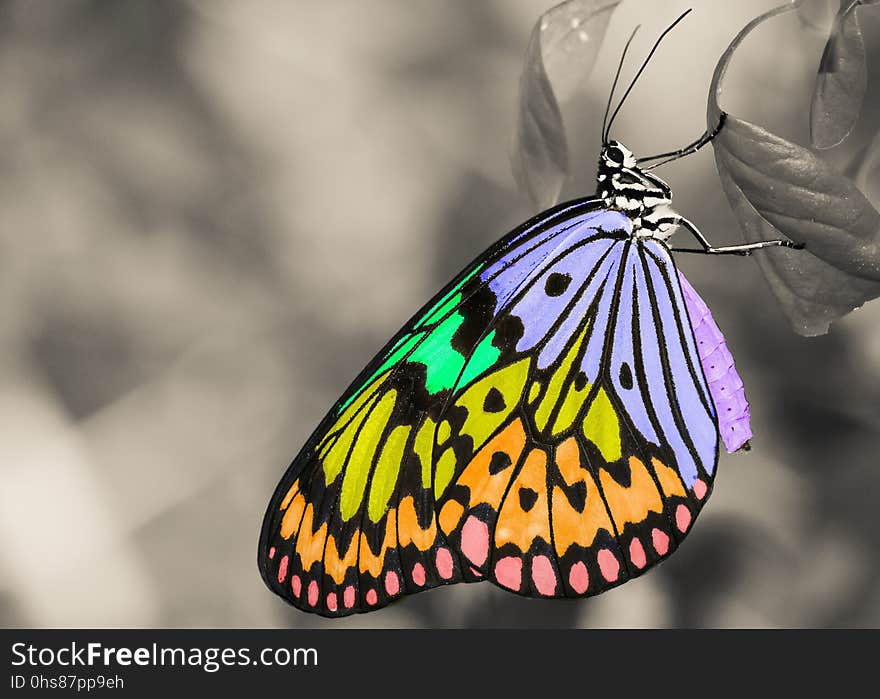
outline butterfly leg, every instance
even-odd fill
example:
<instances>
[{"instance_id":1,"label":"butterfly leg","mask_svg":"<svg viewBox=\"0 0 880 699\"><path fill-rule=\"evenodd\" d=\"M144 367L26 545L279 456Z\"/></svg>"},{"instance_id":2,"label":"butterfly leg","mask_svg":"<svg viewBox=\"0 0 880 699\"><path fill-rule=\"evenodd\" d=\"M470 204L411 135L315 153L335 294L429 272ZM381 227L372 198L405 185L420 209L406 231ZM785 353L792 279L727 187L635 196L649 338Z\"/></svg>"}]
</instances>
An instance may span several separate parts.
<instances>
[{"instance_id":1,"label":"butterfly leg","mask_svg":"<svg viewBox=\"0 0 880 699\"><path fill-rule=\"evenodd\" d=\"M683 252L707 254L731 254L747 256L756 250L772 247L785 247L793 249L803 249L805 245L782 239L714 248L695 225L687 219L678 215L671 215L656 219L655 224L659 227L665 224L682 226L694 236L701 247L700 249L678 248L672 248L672 252Z\"/></svg>"},{"instance_id":2,"label":"butterfly leg","mask_svg":"<svg viewBox=\"0 0 880 699\"><path fill-rule=\"evenodd\" d=\"M700 137L690 144L681 148L676 150L647 157L639 158L637 162L642 163L657 160L663 160L643 170L649 170L666 164L672 161L689 155L695 153L713 140L720 132L726 120L726 113L722 112L717 125L711 131L707 130Z\"/></svg>"}]
</instances>

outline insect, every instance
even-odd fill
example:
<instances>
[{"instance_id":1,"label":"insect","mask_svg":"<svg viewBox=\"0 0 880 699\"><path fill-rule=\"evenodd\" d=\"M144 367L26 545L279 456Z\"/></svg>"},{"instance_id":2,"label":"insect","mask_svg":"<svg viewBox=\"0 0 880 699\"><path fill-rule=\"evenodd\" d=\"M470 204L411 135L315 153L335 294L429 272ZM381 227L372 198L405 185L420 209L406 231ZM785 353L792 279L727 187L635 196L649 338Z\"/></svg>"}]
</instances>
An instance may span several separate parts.
<instances>
[{"instance_id":1,"label":"insect","mask_svg":"<svg viewBox=\"0 0 880 699\"><path fill-rule=\"evenodd\" d=\"M609 135L614 119L660 42L684 14L660 36L609 119L609 111L631 36L620 60L603 121L597 195L560 204L520 225L473 261L411 319L355 379L290 465L269 502L259 543L258 564L267 587L299 609L332 617L378 609L402 596L445 584L487 580L517 594L541 598L574 598L598 594L644 572L670 555L682 542L711 493L721 440L730 452L749 445L749 407L729 350L706 305L676 268L667 239L679 228L692 234L698 245L683 252L747 255L762 247L798 245L782 240L714 248L690 221L670 209L671 188L651 170L701 149L719 133L724 121L683 149L639 159Z\"/></svg>"}]
</instances>

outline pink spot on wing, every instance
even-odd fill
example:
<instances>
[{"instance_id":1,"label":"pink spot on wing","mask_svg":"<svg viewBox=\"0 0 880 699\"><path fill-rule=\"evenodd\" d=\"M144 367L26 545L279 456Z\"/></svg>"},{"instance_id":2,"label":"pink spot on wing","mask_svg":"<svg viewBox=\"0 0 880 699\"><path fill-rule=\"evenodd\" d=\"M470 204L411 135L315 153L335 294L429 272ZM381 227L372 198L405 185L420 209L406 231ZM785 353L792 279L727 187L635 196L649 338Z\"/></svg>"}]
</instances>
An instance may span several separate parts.
<instances>
[{"instance_id":1,"label":"pink spot on wing","mask_svg":"<svg viewBox=\"0 0 880 699\"><path fill-rule=\"evenodd\" d=\"M569 583L574 591L578 594L584 594L587 590L589 586L589 577L586 565L582 562L576 562L571 568L569 572Z\"/></svg>"},{"instance_id":2,"label":"pink spot on wing","mask_svg":"<svg viewBox=\"0 0 880 699\"><path fill-rule=\"evenodd\" d=\"M694 492L697 498L701 500L705 497L707 490L707 486L705 482L701 479L697 479L693 487Z\"/></svg>"},{"instance_id":3,"label":"pink spot on wing","mask_svg":"<svg viewBox=\"0 0 880 699\"><path fill-rule=\"evenodd\" d=\"M400 581L397 573L393 571L389 571L385 577L385 588L388 595L393 596L398 594L400 590Z\"/></svg>"},{"instance_id":4,"label":"pink spot on wing","mask_svg":"<svg viewBox=\"0 0 880 699\"><path fill-rule=\"evenodd\" d=\"M346 608L349 609L353 607L355 603L355 590L353 586L349 585L345 589L343 593L343 603Z\"/></svg>"},{"instance_id":5,"label":"pink spot on wing","mask_svg":"<svg viewBox=\"0 0 880 699\"><path fill-rule=\"evenodd\" d=\"M629 549L631 562L639 569L643 569L647 561L645 551L639 537L634 537L631 541Z\"/></svg>"},{"instance_id":6,"label":"pink spot on wing","mask_svg":"<svg viewBox=\"0 0 880 699\"><path fill-rule=\"evenodd\" d=\"M288 568L289 557L286 555L280 559L278 573L278 582L283 583L286 579Z\"/></svg>"},{"instance_id":7,"label":"pink spot on wing","mask_svg":"<svg viewBox=\"0 0 880 699\"><path fill-rule=\"evenodd\" d=\"M532 563L532 579L538 592L543 595L548 596L554 596L557 584L556 574L550 561L546 556L538 555L533 558Z\"/></svg>"},{"instance_id":8,"label":"pink spot on wing","mask_svg":"<svg viewBox=\"0 0 880 699\"><path fill-rule=\"evenodd\" d=\"M419 586L423 586L425 584L426 578L425 570L421 563L416 563L413 567L411 576L414 583Z\"/></svg>"},{"instance_id":9,"label":"pink spot on wing","mask_svg":"<svg viewBox=\"0 0 880 699\"><path fill-rule=\"evenodd\" d=\"M291 577L291 585L292 591L294 596L298 598L300 596L302 588L302 583L300 578L297 574Z\"/></svg>"},{"instance_id":10,"label":"pink spot on wing","mask_svg":"<svg viewBox=\"0 0 880 699\"><path fill-rule=\"evenodd\" d=\"M332 612L338 611L338 604L336 592L332 592L327 595L326 602L327 609Z\"/></svg>"},{"instance_id":11,"label":"pink spot on wing","mask_svg":"<svg viewBox=\"0 0 880 699\"><path fill-rule=\"evenodd\" d=\"M652 543L655 550L661 557L668 552L669 546L669 536L661 530L654 528L652 531Z\"/></svg>"},{"instance_id":12,"label":"pink spot on wing","mask_svg":"<svg viewBox=\"0 0 880 699\"><path fill-rule=\"evenodd\" d=\"M478 570L476 568L470 567L469 569L472 575L473 575L478 578L482 578L483 574Z\"/></svg>"},{"instance_id":13,"label":"pink spot on wing","mask_svg":"<svg viewBox=\"0 0 880 699\"><path fill-rule=\"evenodd\" d=\"M495 578L503 586L516 591L520 589L522 582L522 559L518 557L509 556L499 560L495 566Z\"/></svg>"},{"instance_id":14,"label":"pink spot on wing","mask_svg":"<svg viewBox=\"0 0 880 699\"><path fill-rule=\"evenodd\" d=\"M614 582L618 579L620 568L619 562L613 553L608 548L602 548L597 555L597 560L603 577L609 582Z\"/></svg>"},{"instance_id":15,"label":"pink spot on wing","mask_svg":"<svg viewBox=\"0 0 880 699\"><path fill-rule=\"evenodd\" d=\"M274 557L276 552L276 548L273 546L269 549L268 553L268 557L270 560L275 558Z\"/></svg>"},{"instance_id":16,"label":"pink spot on wing","mask_svg":"<svg viewBox=\"0 0 880 699\"><path fill-rule=\"evenodd\" d=\"M691 522L691 513L685 505L679 504L676 510L675 518L677 527L681 532L685 532L688 528Z\"/></svg>"},{"instance_id":17,"label":"pink spot on wing","mask_svg":"<svg viewBox=\"0 0 880 699\"><path fill-rule=\"evenodd\" d=\"M318 602L319 596L319 591L317 581L313 580L309 583L308 592L308 603L312 606L316 606Z\"/></svg>"},{"instance_id":18,"label":"pink spot on wing","mask_svg":"<svg viewBox=\"0 0 880 699\"><path fill-rule=\"evenodd\" d=\"M378 600L377 594L375 589L370 589L365 596L366 602L371 606L376 605Z\"/></svg>"},{"instance_id":19,"label":"pink spot on wing","mask_svg":"<svg viewBox=\"0 0 880 699\"><path fill-rule=\"evenodd\" d=\"M471 515L466 521L462 529L461 536L461 549L465 556L476 566L482 566L487 560L489 548L489 536L488 527L486 523Z\"/></svg>"},{"instance_id":20,"label":"pink spot on wing","mask_svg":"<svg viewBox=\"0 0 880 699\"><path fill-rule=\"evenodd\" d=\"M439 575L446 580L452 578L453 572L453 561L452 556L449 550L445 548L439 548L436 554L436 565Z\"/></svg>"}]
</instances>

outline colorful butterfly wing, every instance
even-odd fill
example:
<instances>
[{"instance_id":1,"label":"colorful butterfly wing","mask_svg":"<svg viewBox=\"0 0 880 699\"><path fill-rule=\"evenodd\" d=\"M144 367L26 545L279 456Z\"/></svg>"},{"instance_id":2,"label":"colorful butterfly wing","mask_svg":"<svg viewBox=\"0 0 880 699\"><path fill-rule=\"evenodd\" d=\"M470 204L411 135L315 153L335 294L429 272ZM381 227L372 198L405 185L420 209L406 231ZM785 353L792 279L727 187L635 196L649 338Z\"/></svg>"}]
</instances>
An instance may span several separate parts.
<instances>
[{"instance_id":1,"label":"colorful butterfly wing","mask_svg":"<svg viewBox=\"0 0 880 699\"><path fill-rule=\"evenodd\" d=\"M627 232L624 237L569 239L566 253L516 287L489 327L519 328L518 333L506 332L499 365L470 385L454 391L454 407L466 409L466 422L451 435L454 442L480 429L490 438L474 440L475 452L457 471L440 506L439 526L467 566L505 588L528 596L573 597L595 594L633 577L669 555L686 535L709 492L717 463L718 435L714 405L705 378L675 267L664 245L651 241L630 242L627 238L631 223L622 213L606 212L599 228ZM486 418L486 411L504 418L499 424Z\"/></svg>"},{"instance_id":2,"label":"colorful butterfly wing","mask_svg":"<svg viewBox=\"0 0 880 699\"><path fill-rule=\"evenodd\" d=\"M452 479L491 436L491 425L504 421L496 414L489 422L478 420L470 402L475 392L455 390L498 368L517 328L494 321L516 291L557 264L570 248L601 240L610 249L612 241L600 222L590 223L603 213L594 200L582 200L558 206L521 226L492 247L417 314L355 380L288 469L271 500L264 521L258 556L260 569L268 587L299 608L331 616L378 608L401 595L445 583L477 579L478 575L448 542L442 524L445 520L437 504ZM521 363L515 382L503 385L512 406L520 403L528 372Z\"/></svg>"}]
</instances>

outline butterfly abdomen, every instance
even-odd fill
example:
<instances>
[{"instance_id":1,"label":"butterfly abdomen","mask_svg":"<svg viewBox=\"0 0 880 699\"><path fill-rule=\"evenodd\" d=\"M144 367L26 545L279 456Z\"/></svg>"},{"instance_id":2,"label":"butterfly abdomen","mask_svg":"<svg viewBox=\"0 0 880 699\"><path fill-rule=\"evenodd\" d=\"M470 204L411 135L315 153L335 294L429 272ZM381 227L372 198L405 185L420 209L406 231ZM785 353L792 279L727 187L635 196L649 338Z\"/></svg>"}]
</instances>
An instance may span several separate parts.
<instances>
[{"instance_id":1,"label":"butterfly abdomen","mask_svg":"<svg viewBox=\"0 0 880 699\"><path fill-rule=\"evenodd\" d=\"M732 453L747 446L752 436L750 425L750 413L743 382L738 373L724 337L714 320L709 308L683 275L679 272L679 279L696 341L700 358L717 412L719 432L728 452Z\"/></svg>"}]
</instances>

